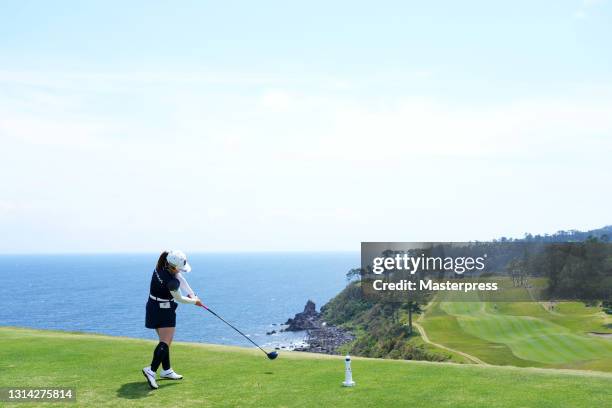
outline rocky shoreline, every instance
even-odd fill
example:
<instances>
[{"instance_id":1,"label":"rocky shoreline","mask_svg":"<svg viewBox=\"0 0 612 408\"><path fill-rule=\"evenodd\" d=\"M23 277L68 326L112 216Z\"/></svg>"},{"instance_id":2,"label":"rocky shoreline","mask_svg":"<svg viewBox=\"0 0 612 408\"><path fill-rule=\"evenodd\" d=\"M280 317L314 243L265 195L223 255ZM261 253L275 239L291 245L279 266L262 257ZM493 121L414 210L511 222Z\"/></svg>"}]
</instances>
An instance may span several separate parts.
<instances>
[{"instance_id":1,"label":"rocky shoreline","mask_svg":"<svg viewBox=\"0 0 612 408\"><path fill-rule=\"evenodd\" d=\"M315 302L308 300L303 311L297 314L285 322L286 327L281 331L307 331L307 338L304 346L295 348L294 351L299 351L320 353L327 354L338 354L338 348L347 343L354 340L355 336L345 329L326 323L322 318L321 313L317 312Z\"/></svg>"}]
</instances>

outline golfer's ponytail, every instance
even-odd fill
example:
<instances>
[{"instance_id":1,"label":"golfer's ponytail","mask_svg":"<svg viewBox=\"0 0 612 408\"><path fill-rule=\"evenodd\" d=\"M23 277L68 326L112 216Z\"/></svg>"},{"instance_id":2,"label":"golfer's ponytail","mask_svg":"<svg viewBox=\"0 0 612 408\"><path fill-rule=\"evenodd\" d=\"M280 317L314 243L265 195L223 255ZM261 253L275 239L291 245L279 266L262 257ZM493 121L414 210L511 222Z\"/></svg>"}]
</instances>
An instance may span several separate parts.
<instances>
[{"instance_id":1,"label":"golfer's ponytail","mask_svg":"<svg viewBox=\"0 0 612 408\"><path fill-rule=\"evenodd\" d=\"M166 268L167 262L168 251L164 251L160 256L157 262L156 269L156 271L160 272L164 270Z\"/></svg>"}]
</instances>

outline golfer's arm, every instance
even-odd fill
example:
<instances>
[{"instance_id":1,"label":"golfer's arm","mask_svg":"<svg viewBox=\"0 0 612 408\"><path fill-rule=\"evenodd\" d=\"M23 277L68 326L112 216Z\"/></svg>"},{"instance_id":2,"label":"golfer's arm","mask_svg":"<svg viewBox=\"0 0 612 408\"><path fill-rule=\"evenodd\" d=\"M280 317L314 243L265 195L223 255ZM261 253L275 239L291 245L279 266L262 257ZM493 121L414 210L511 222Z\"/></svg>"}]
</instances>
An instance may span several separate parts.
<instances>
[{"instance_id":1,"label":"golfer's arm","mask_svg":"<svg viewBox=\"0 0 612 408\"><path fill-rule=\"evenodd\" d=\"M185 292L191 297L195 297L195 293L189 285L187 281L182 275L181 273L177 273L176 276L180 283L180 289L181 289Z\"/></svg>"},{"instance_id":2,"label":"golfer's arm","mask_svg":"<svg viewBox=\"0 0 612 408\"><path fill-rule=\"evenodd\" d=\"M172 291L170 292L174 299L176 301L180 303L190 304L194 304L196 303L196 299L192 299L187 297L182 296L180 289L175 290L177 291Z\"/></svg>"}]
</instances>

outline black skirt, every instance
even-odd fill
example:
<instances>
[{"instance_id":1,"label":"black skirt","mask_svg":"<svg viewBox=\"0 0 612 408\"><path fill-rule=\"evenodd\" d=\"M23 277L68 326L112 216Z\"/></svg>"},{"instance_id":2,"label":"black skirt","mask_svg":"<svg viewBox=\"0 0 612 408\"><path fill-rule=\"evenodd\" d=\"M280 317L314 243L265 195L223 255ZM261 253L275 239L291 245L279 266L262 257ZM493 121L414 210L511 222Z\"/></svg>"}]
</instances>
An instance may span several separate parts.
<instances>
[{"instance_id":1,"label":"black skirt","mask_svg":"<svg viewBox=\"0 0 612 408\"><path fill-rule=\"evenodd\" d=\"M159 302L149 298L146 305L146 310L145 327L151 329L169 327L176 327L176 310L178 305L175 301L167 302ZM162 307L169 304L168 308Z\"/></svg>"}]
</instances>

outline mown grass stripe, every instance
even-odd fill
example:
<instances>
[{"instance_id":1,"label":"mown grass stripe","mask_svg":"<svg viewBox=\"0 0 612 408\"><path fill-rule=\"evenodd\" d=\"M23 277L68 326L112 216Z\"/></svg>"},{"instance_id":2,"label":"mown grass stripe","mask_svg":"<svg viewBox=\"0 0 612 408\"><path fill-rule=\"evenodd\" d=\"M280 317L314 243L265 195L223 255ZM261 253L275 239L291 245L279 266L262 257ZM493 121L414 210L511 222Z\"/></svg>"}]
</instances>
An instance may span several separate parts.
<instances>
[{"instance_id":1,"label":"mown grass stripe","mask_svg":"<svg viewBox=\"0 0 612 408\"><path fill-rule=\"evenodd\" d=\"M578 327L574 320L576 315L568 316L566 324L562 324L562 316L548 313L541 307L534 310L533 304L523 304L515 306L493 307L489 304L474 302L444 302L439 304L439 309L446 313L446 318L453 318L462 332L489 344L494 343L505 345L518 358L539 363L553 365L574 363L607 358L612 355L612 345L606 340L586 337L580 333L572 332L571 327ZM477 347L469 346L471 353L490 363L495 363L496 357L491 360L491 354L474 352ZM461 342L456 333L453 348L460 350ZM535 313L538 317L534 316L516 315L528 312ZM437 324L438 329L445 330L445 324ZM436 337L435 331L429 331L430 338ZM482 349L491 347L482 343ZM444 319L444 314L437 317ZM550 316L550 320L543 317ZM501 357L500 362L506 358ZM468 348L464 343L464 349Z\"/></svg>"}]
</instances>

